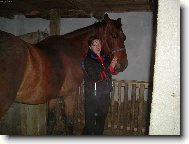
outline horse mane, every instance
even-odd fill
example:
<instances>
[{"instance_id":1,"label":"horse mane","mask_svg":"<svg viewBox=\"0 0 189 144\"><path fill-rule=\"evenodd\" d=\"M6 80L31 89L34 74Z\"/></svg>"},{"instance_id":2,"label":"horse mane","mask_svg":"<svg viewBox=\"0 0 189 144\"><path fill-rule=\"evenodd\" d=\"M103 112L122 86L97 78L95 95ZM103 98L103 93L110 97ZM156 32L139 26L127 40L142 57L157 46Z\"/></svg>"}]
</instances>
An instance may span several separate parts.
<instances>
[{"instance_id":1,"label":"horse mane","mask_svg":"<svg viewBox=\"0 0 189 144\"><path fill-rule=\"evenodd\" d=\"M62 36L68 38L74 36L72 35L76 36L77 34L80 35L86 32L87 31L92 30L90 29L95 29L101 26L103 24L100 20L100 22L95 22L94 24L81 28L65 34Z\"/></svg>"}]
</instances>

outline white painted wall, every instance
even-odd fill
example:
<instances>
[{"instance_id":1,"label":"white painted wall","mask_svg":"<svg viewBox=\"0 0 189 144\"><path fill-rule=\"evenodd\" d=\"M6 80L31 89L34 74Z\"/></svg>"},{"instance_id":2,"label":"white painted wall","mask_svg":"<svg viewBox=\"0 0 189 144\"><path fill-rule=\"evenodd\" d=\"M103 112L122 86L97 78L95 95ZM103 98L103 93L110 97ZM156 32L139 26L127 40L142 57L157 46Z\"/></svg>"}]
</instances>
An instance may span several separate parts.
<instances>
[{"instance_id":1,"label":"white painted wall","mask_svg":"<svg viewBox=\"0 0 189 144\"><path fill-rule=\"evenodd\" d=\"M118 75L113 77L113 78L118 80L122 79L133 80L137 80L148 81L149 77L150 59L151 54L152 36L152 12L129 12L127 13L108 13L109 17L113 19L121 18L122 22L122 26L123 30L127 37L125 44L128 56L129 63L127 69L123 72ZM38 18L26 18L21 15L16 15L14 19L0 18L0 30L6 31L15 35L19 35L39 30L44 31L46 28L49 32L49 21L44 19ZM64 34L72 31L92 24L98 21L94 18L62 18L61 21L61 25L60 34Z\"/></svg>"},{"instance_id":2,"label":"white painted wall","mask_svg":"<svg viewBox=\"0 0 189 144\"><path fill-rule=\"evenodd\" d=\"M155 56L154 77L154 86L152 98L151 116L150 125L150 135L180 135L180 0L159 0L158 10L157 29L157 36L156 43L157 43Z\"/></svg>"},{"instance_id":3,"label":"white painted wall","mask_svg":"<svg viewBox=\"0 0 189 144\"><path fill-rule=\"evenodd\" d=\"M13 34L17 36L20 35L39 30L44 31L46 28L49 32L49 26L50 22L47 20L39 18L35 18L29 19L31 18L26 18L22 15L17 15L13 18L15 19L9 19L0 17L0 30L2 30Z\"/></svg>"}]
</instances>

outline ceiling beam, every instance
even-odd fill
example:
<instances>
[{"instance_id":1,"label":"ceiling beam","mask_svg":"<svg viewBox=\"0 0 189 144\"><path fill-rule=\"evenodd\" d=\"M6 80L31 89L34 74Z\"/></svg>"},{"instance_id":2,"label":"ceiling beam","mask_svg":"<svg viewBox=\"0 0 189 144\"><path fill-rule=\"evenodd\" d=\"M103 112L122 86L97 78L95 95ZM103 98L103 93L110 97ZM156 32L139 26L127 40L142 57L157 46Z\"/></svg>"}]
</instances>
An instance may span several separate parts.
<instances>
[{"instance_id":1,"label":"ceiling beam","mask_svg":"<svg viewBox=\"0 0 189 144\"><path fill-rule=\"evenodd\" d=\"M42 18L49 19L49 11L52 9L56 9L60 11L60 17L65 18L69 18L73 17L78 18L92 17L92 16L98 19L100 19L103 17L104 13L108 12L121 13L133 11L152 11L153 0L39 0L31 0L33 1L27 0L13 0L8 3L0 3L0 17L13 17L14 15L21 14L25 15L27 17L33 18L37 17Z\"/></svg>"}]
</instances>

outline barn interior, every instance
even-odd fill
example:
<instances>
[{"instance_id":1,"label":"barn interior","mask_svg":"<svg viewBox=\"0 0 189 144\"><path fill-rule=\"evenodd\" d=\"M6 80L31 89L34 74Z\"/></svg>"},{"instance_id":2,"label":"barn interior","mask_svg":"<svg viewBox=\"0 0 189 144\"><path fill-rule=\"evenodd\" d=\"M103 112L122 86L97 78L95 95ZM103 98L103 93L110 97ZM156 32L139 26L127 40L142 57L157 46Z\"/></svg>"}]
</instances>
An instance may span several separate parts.
<instances>
[{"instance_id":1,"label":"barn interior","mask_svg":"<svg viewBox=\"0 0 189 144\"><path fill-rule=\"evenodd\" d=\"M17 36L22 36L32 32L44 32L50 35L62 35L92 24L103 19L105 12L113 19L121 18L123 32L125 33L126 37L125 45L127 52L129 64L127 69L118 75L112 77L115 81L115 94L113 99L115 112L114 114L110 113L107 120L105 132L105 135L148 135L149 118L151 101L152 87L155 42L154 39L156 32L156 18L157 4L155 0L75 0L35 0L31 1L25 0L2 0L0 3L0 30L11 33ZM48 105L29 106L25 104L19 105L21 104L14 103L7 114L0 123L0 133L10 135L64 135L64 119L58 116L62 112L61 108L56 111L57 118L56 123L52 129L45 125L43 121L39 119L38 123L44 128L36 128L36 121L43 112L43 117L47 117L46 110ZM80 135L83 125L83 109L77 106L77 117L76 122L75 135ZM125 82L128 86L128 96L129 101L127 110L123 103L125 99ZM34 37L30 38L30 43L36 43L39 38ZM18 111L22 110L16 119L12 116ZM24 122L20 122L20 119L24 119ZM57 27L52 27L52 24Z\"/></svg>"}]
</instances>

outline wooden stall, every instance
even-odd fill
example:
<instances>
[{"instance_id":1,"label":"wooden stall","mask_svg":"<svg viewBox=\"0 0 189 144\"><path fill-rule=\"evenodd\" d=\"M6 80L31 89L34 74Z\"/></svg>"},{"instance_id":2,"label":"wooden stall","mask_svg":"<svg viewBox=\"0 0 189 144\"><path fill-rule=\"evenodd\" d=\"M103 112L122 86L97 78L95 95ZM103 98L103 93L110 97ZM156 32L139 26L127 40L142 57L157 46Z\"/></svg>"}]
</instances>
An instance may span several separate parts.
<instances>
[{"instance_id":1,"label":"wooden stall","mask_svg":"<svg viewBox=\"0 0 189 144\"><path fill-rule=\"evenodd\" d=\"M3 135L46 135L47 129L46 130L47 108L47 104L31 105L23 104L14 102L12 105L9 109L5 116L0 120L0 134Z\"/></svg>"},{"instance_id":2,"label":"wooden stall","mask_svg":"<svg viewBox=\"0 0 189 144\"><path fill-rule=\"evenodd\" d=\"M151 95L151 91L149 89L149 84L148 82L138 81L134 81L126 80L116 81L114 80L112 84L113 84L113 90L110 96L111 96L111 104L106 122L104 134L107 135L145 135L147 126L146 127L146 122L148 107L148 99ZM83 84L79 87L80 98L78 102L76 110L75 133L80 133L84 125L84 111L83 104L84 106L83 88Z\"/></svg>"},{"instance_id":3,"label":"wooden stall","mask_svg":"<svg viewBox=\"0 0 189 144\"><path fill-rule=\"evenodd\" d=\"M145 135L147 127L146 124L147 115L148 99L151 95L149 88L149 83L140 81L131 81L127 80L115 81L114 79L113 83L113 90L110 96L111 98L111 104L106 122L105 127L104 135L112 135L110 136L119 135ZM14 103L7 114L0 122L0 134L17 135L48 135L47 131L48 127L45 125L47 120L47 107L43 105L36 105L36 106ZM83 84L79 88L79 99L75 111L75 120L74 135L80 135L84 126L84 89ZM53 132L52 130L51 135L63 135L65 130L64 129L64 118L60 119L58 117L60 113L59 107L62 110L63 100L62 98L59 102L56 117L56 122L54 125Z\"/></svg>"}]
</instances>

